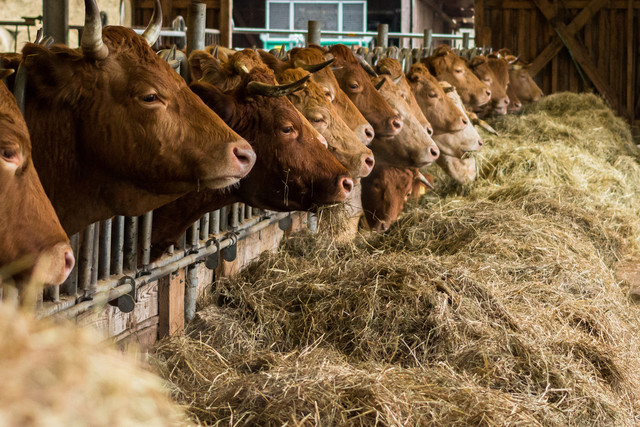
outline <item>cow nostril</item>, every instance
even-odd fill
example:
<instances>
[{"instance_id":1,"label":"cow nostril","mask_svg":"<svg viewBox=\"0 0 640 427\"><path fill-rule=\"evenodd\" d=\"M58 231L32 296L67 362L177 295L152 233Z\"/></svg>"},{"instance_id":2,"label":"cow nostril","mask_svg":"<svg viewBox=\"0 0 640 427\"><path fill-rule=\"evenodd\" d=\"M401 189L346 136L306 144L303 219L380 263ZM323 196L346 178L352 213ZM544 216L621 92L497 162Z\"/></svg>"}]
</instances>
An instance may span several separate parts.
<instances>
[{"instance_id":1,"label":"cow nostril","mask_svg":"<svg viewBox=\"0 0 640 427\"><path fill-rule=\"evenodd\" d=\"M489 98L490 98L492 93L491 90L486 90L486 93Z\"/></svg>"},{"instance_id":2,"label":"cow nostril","mask_svg":"<svg viewBox=\"0 0 640 427\"><path fill-rule=\"evenodd\" d=\"M402 127L403 126L403 122L401 118L397 117L391 120L391 126L397 131L399 131Z\"/></svg>"},{"instance_id":3,"label":"cow nostril","mask_svg":"<svg viewBox=\"0 0 640 427\"><path fill-rule=\"evenodd\" d=\"M345 191L347 195L352 191L354 185L352 179L344 177L340 179L340 183L341 188Z\"/></svg>"},{"instance_id":4,"label":"cow nostril","mask_svg":"<svg viewBox=\"0 0 640 427\"><path fill-rule=\"evenodd\" d=\"M505 98L504 103L505 105L509 105L510 101L510 100L509 98Z\"/></svg>"},{"instance_id":5,"label":"cow nostril","mask_svg":"<svg viewBox=\"0 0 640 427\"><path fill-rule=\"evenodd\" d=\"M481 147L483 146L483 142L480 138L478 141L478 146Z\"/></svg>"},{"instance_id":6,"label":"cow nostril","mask_svg":"<svg viewBox=\"0 0 640 427\"><path fill-rule=\"evenodd\" d=\"M369 125L367 125L364 129L364 133L366 137L369 141L372 141L375 135L373 128Z\"/></svg>"},{"instance_id":7,"label":"cow nostril","mask_svg":"<svg viewBox=\"0 0 640 427\"><path fill-rule=\"evenodd\" d=\"M468 119L466 117L462 117L464 118L461 118L463 125L466 126L468 125Z\"/></svg>"},{"instance_id":8,"label":"cow nostril","mask_svg":"<svg viewBox=\"0 0 640 427\"><path fill-rule=\"evenodd\" d=\"M430 126L427 127L427 132L429 136L432 136L434 132L432 127Z\"/></svg>"},{"instance_id":9,"label":"cow nostril","mask_svg":"<svg viewBox=\"0 0 640 427\"><path fill-rule=\"evenodd\" d=\"M430 154L435 158L433 159L438 158L439 154L440 154L439 149L437 146L432 146L430 149Z\"/></svg>"},{"instance_id":10,"label":"cow nostril","mask_svg":"<svg viewBox=\"0 0 640 427\"><path fill-rule=\"evenodd\" d=\"M74 266L75 262L74 256L72 251L71 249L67 249L64 253L64 257L65 265L64 270L66 277L70 273Z\"/></svg>"},{"instance_id":11,"label":"cow nostril","mask_svg":"<svg viewBox=\"0 0 640 427\"><path fill-rule=\"evenodd\" d=\"M236 146L232 149L233 154L237 159L240 164L244 166L248 166L252 165L255 161L256 154L253 150L248 148L244 148Z\"/></svg>"},{"instance_id":12,"label":"cow nostril","mask_svg":"<svg viewBox=\"0 0 640 427\"><path fill-rule=\"evenodd\" d=\"M371 156L367 156L364 161L365 164L371 169L372 169L375 163L374 158Z\"/></svg>"}]
</instances>

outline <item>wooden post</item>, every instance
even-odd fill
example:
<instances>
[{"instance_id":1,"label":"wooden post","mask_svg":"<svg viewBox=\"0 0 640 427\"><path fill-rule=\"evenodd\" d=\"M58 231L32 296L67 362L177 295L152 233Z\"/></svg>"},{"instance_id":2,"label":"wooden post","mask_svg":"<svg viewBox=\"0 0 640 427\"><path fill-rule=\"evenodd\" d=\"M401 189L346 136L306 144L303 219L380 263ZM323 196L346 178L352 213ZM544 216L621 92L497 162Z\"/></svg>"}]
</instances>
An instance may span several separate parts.
<instances>
[{"instance_id":1,"label":"wooden post","mask_svg":"<svg viewBox=\"0 0 640 427\"><path fill-rule=\"evenodd\" d=\"M232 48L232 32L233 0L220 0L220 35L221 45L228 48Z\"/></svg>"},{"instance_id":2,"label":"wooden post","mask_svg":"<svg viewBox=\"0 0 640 427\"><path fill-rule=\"evenodd\" d=\"M378 33L377 38L377 46L384 47L382 48L387 48L389 44L388 43L388 39L389 25L387 24L378 24L378 28L377 29Z\"/></svg>"},{"instance_id":3,"label":"wooden post","mask_svg":"<svg viewBox=\"0 0 640 427\"><path fill-rule=\"evenodd\" d=\"M158 280L158 314L159 318L158 335L159 339L179 332L184 329L184 306L185 284L186 280L184 267L166 277Z\"/></svg>"},{"instance_id":4,"label":"wooden post","mask_svg":"<svg viewBox=\"0 0 640 427\"><path fill-rule=\"evenodd\" d=\"M69 22L68 13L69 9L68 0L47 0L43 2L43 19L44 35L48 35L52 37L56 43L68 45L68 32Z\"/></svg>"},{"instance_id":5,"label":"wooden post","mask_svg":"<svg viewBox=\"0 0 640 427\"><path fill-rule=\"evenodd\" d=\"M626 18L627 22L627 50L626 54L627 60L626 91L626 105L628 115L631 122L634 120L634 76L634 67L635 57L633 53L634 46L633 39L634 30L633 32L634 15L633 0L627 0L627 14Z\"/></svg>"},{"instance_id":6,"label":"wooden post","mask_svg":"<svg viewBox=\"0 0 640 427\"><path fill-rule=\"evenodd\" d=\"M308 20L307 47L313 44L320 45L321 43L321 33L322 21Z\"/></svg>"}]
</instances>

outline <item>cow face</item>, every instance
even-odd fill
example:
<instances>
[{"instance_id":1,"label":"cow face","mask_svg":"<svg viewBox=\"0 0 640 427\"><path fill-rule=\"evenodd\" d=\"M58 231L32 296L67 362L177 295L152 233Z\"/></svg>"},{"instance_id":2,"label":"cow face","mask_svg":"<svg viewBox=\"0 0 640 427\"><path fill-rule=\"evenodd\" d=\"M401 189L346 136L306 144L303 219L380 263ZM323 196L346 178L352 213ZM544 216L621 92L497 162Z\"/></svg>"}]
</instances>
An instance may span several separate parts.
<instances>
[{"instance_id":1,"label":"cow face","mask_svg":"<svg viewBox=\"0 0 640 427\"><path fill-rule=\"evenodd\" d=\"M43 177L43 183L66 230L72 233L94 221L107 218L115 214L138 215L197 188L223 188L236 183L249 172L256 158L249 144L222 122L186 85L167 63L158 57L144 38L123 27L102 27L91 24L91 15L98 11L94 1L86 0L87 16L81 52L62 46L53 46L50 50L30 43L23 49L24 65L28 74L26 119L35 145L34 162ZM64 160L63 170L58 162L50 162L51 155Z\"/></svg>"},{"instance_id":2,"label":"cow face","mask_svg":"<svg viewBox=\"0 0 640 427\"><path fill-rule=\"evenodd\" d=\"M509 70L509 75L510 79L509 88L518 99L520 102L525 104L537 101L543 96L543 92L533 79L527 70L526 66L516 64L512 64Z\"/></svg>"},{"instance_id":3,"label":"cow face","mask_svg":"<svg viewBox=\"0 0 640 427\"><path fill-rule=\"evenodd\" d=\"M458 158L451 156L443 155L438 158L437 163L444 171L449 176L455 180L458 184L467 184L473 182L477 176L477 166L475 157Z\"/></svg>"},{"instance_id":4,"label":"cow face","mask_svg":"<svg viewBox=\"0 0 640 427\"><path fill-rule=\"evenodd\" d=\"M479 80L469 68L466 60L459 57L451 51L449 47L443 45L436 49L433 56L423 59L429 70L436 78L439 81L446 81L455 87L459 94L465 106L471 110L476 111L481 111L490 100L491 92L487 85Z\"/></svg>"},{"instance_id":5,"label":"cow face","mask_svg":"<svg viewBox=\"0 0 640 427\"><path fill-rule=\"evenodd\" d=\"M381 137L388 137L396 135L401 131L403 124L402 119L377 92L370 80L370 76L365 70L362 63L349 48L343 45L333 45L329 51L335 59L332 69L340 87L373 127L375 134Z\"/></svg>"},{"instance_id":6,"label":"cow face","mask_svg":"<svg viewBox=\"0 0 640 427\"><path fill-rule=\"evenodd\" d=\"M362 180L362 205L366 221L371 229L377 231L386 231L396 221L412 193L416 192L416 187L425 186L422 176L417 169L409 168L398 168L390 166L376 165L371 175Z\"/></svg>"},{"instance_id":7,"label":"cow face","mask_svg":"<svg viewBox=\"0 0 640 427\"><path fill-rule=\"evenodd\" d=\"M330 100L340 114L344 121L356 134L362 143L366 145L370 144L374 136L374 132L373 128L358 109L341 88L332 71L328 68L324 68L313 72L311 80L318 84L326 98ZM262 58L268 66L276 72L276 75L279 79L281 73L290 68L302 68L308 70L308 67L320 64L326 62L325 52L319 48L310 47L312 48L294 48L289 53L289 60L285 62L263 51L259 52Z\"/></svg>"},{"instance_id":8,"label":"cow face","mask_svg":"<svg viewBox=\"0 0 640 427\"><path fill-rule=\"evenodd\" d=\"M26 257L31 257L36 263L36 280L53 285L61 284L69 274L74 264L73 253L68 243L68 239L58 220L53 208L42 187L31 157L31 145L26 125L13 97L4 84L0 83L0 201L0 264L0 268ZM6 77L7 71L0 69L0 78ZM0 273L0 284L3 278Z\"/></svg>"},{"instance_id":9,"label":"cow face","mask_svg":"<svg viewBox=\"0 0 640 427\"><path fill-rule=\"evenodd\" d=\"M276 98L254 89L276 84L274 74L264 66L256 67L243 77L243 83L234 92L226 93L203 81L191 85L192 89L235 130L252 143L258 157L258 164L235 191L243 202L265 209L289 211L311 209L316 205L343 201L349 194L354 186L345 169L330 153L324 139L309 123L282 93Z\"/></svg>"},{"instance_id":10,"label":"cow face","mask_svg":"<svg viewBox=\"0 0 640 427\"><path fill-rule=\"evenodd\" d=\"M431 129L427 121L421 113L422 121L415 116L407 103L401 96L398 89L388 75L382 75L374 80L381 96L391 105L402 119L404 124L399 134L393 137L387 138L376 136L371 146L377 161L398 167L422 167L432 164L439 155L439 149L429 134Z\"/></svg>"},{"instance_id":11,"label":"cow face","mask_svg":"<svg viewBox=\"0 0 640 427\"><path fill-rule=\"evenodd\" d=\"M319 85L313 81L309 80L304 88L288 95L294 105L326 140L330 151L336 158L349 172L353 179L357 179L369 175L374 165L373 152L363 144L356 135L346 124L338 112ZM300 68L285 70L280 76L279 81L284 84L296 82L310 73Z\"/></svg>"},{"instance_id":12,"label":"cow face","mask_svg":"<svg viewBox=\"0 0 640 427\"><path fill-rule=\"evenodd\" d=\"M491 55L487 57L479 55L472 58L469 64L475 75L484 83L488 86L491 92L491 96L490 101L482 112L482 116L497 115L506 115L510 100L507 94L507 88L509 84L509 65L506 60L499 55Z\"/></svg>"}]
</instances>

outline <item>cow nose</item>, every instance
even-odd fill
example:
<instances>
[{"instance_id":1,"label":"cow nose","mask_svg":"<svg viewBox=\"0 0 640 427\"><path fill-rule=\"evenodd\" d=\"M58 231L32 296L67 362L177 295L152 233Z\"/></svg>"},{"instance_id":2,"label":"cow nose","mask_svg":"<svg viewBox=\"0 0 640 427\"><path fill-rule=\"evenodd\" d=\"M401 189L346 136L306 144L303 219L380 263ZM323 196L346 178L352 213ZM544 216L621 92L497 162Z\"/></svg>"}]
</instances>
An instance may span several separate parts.
<instances>
[{"instance_id":1,"label":"cow nose","mask_svg":"<svg viewBox=\"0 0 640 427\"><path fill-rule=\"evenodd\" d=\"M429 136L432 136L434 132L432 127L427 125L426 130Z\"/></svg>"},{"instance_id":2,"label":"cow nose","mask_svg":"<svg viewBox=\"0 0 640 427\"><path fill-rule=\"evenodd\" d=\"M434 160L438 158L440 154L439 148L435 144L430 147L429 152L433 158Z\"/></svg>"},{"instance_id":3,"label":"cow nose","mask_svg":"<svg viewBox=\"0 0 640 427\"><path fill-rule=\"evenodd\" d=\"M510 101L509 97L505 97L504 100L505 107L506 106L508 106L510 102Z\"/></svg>"},{"instance_id":4,"label":"cow nose","mask_svg":"<svg viewBox=\"0 0 640 427\"><path fill-rule=\"evenodd\" d=\"M462 117L461 120L464 126L466 127L468 124L468 119L466 117Z\"/></svg>"},{"instance_id":5,"label":"cow nose","mask_svg":"<svg viewBox=\"0 0 640 427\"><path fill-rule=\"evenodd\" d=\"M75 264L75 260L72 249L68 248L64 253L64 273L65 277L68 277Z\"/></svg>"},{"instance_id":6,"label":"cow nose","mask_svg":"<svg viewBox=\"0 0 640 427\"><path fill-rule=\"evenodd\" d=\"M490 89L486 89L486 92L485 90L487 97L489 97L490 98L492 93Z\"/></svg>"},{"instance_id":7,"label":"cow nose","mask_svg":"<svg viewBox=\"0 0 640 427\"><path fill-rule=\"evenodd\" d=\"M368 125L365 125L363 130L366 142L365 141L365 145L369 145L373 139L375 135L373 128L371 125L367 124Z\"/></svg>"},{"instance_id":8,"label":"cow nose","mask_svg":"<svg viewBox=\"0 0 640 427\"><path fill-rule=\"evenodd\" d=\"M364 177L368 176L371 172L375 164L375 161L373 156L372 155L364 154L362 157L361 168L360 173L360 177Z\"/></svg>"},{"instance_id":9,"label":"cow nose","mask_svg":"<svg viewBox=\"0 0 640 427\"><path fill-rule=\"evenodd\" d=\"M517 101L516 100L513 104L513 107L518 110L521 109L522 105L521 102Z\"/></svg>"},{"instance_id":10,"label":"cow nose","mask_svg":"<svg viewBox=\"0 0 640 427\"><path fill-rule=\"evenodd\" d=\"M256 155L252 148L247 144L247 147L237 145L233 147L232 152L236 160L240 167L243 172L248 173L248 172L254 164L256 159Z\"/></svg>"},{"instance_id":11,"label":"cow nose","mask_svg":"<svg viewBox=\"0 0 640 427\"><path fill-rule=\"evenodd\" d=\"M478 146L481 147L483 146L483 141L482 139L478 139Z\"/></svg>"},{"instance_id":12,"label":"cow nose","mask_svg":"<svg viewBox=\"0 0 640 427\"><path fill-rule=\"evenodd\" d=\"M390 124L392 129L393 129L395 134L399 133L403 126L403 120L398 115L390 120Z\"/></svg>"},{"instance_id":13,"label":"cow nose","mask_svg":"<svg viewBox=\"0 0 640 427\"><path fill-rule=\"evenodd\" d=\"M345 198L350 194L353 188L354 184L352 179L348 177L341 177L338 183L339 187Z\"/></svg>"}]
</instances>

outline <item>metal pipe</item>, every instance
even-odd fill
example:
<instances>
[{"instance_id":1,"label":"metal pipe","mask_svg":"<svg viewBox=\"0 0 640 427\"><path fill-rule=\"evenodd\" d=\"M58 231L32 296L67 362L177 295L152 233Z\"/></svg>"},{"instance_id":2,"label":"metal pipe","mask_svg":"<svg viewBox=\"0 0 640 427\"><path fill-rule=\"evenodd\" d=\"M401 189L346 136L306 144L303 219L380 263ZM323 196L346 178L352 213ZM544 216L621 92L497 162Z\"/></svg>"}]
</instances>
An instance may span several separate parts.
<instances>
[{"instance_id":1,"label":"metal pipe","mask_svg":"<svg viewBox=\"0 0 640 427\"><path fill-rule=\"evenodd\" d=\"M433 38L433 33L431 29L426 29L424 30L423 39L424 39L423 44L423 48L428 49L430 49L432 45Z\"/></svg>"},{"instance_id":2,"label":"metal pipe","mask_svg":"<svg viewBox=\"0 0 640 427\"><path fill-rule=\"evenodd\" d=\"M79 268L79 283L86 296L90 286L91 276L91 263L93 259L93 247L94 249L93 241L95 233L94 232L95 224L91 224L82 231L82 244L80 249Z\"/></svg>"},{"instance_id":3,"label":"metal pipe","mask_svg":"<svg viewBox=\"0 0 640 427\"><path fill-rule=\"evenodd\" d=\"M246 205L245 208L245 219L250 219L253 215L253 208L250 206Z\"/></svg>"},{"instance_id":4,"label":"metal pipe","mask_svg":"<svg viewBox=\"0 0 640 427\"><path fill-rule=\"evenodd\" d=\"M101 280L107 279L110 275L111 253L112 225L112 219L108 219L101 222L100 242L99 257L99 269L98 278Z\"/></svg>"},{"instance_id":5,"label":"metal pipe","mask_svg":"<svg viewBox=\"0 0 640 427\"><path fill-rule=\"evenodd\" d=\"M208 213L204 214L200 221L200 240L204 240L208 239L209 231L209 223L210 215L211 214Z\"/></svg>"},{"instance_id":6,"label":"metal pipe","mask_svg":"<svg viewBox=\"0 0 640 427\"><path fill-rule=\"evenodd\" d=\"M220 209L220 231L224 232L228 230L228 218L227 207L225 206Z\"/></svg>"},{"instance_id":7,"label":"metal pipe","mask_svg":"<svg viewBox=\"0 0 640 427\"><path fill-rule=\"evenodd\" d=\"M138 226L138 216L133 217L125 217L125 227L124 250L124 264L123 266L124 270L130 270L137 271L137 248Z\"/></svg>"},{"instance_id":8,"label":"metal pipe","mask_svg":"<svg viewBox=\"0 0 640 427\"><path fill-rule=\"evenodd\" d=\"M197 291L198 284L197 271L197 263L189 266L188 268L185 287L185 294L184 311L185 321L190 321L194 318L196 309Z\"/></svg>"},{"instance_id":9,"label":"metal pipe","mask_svg":"<svg viewBox=\"0 0 640 427\"><path fill-rule=\"evenodd\" d=\"M212 212L211 213L210 230L210 234L218 234L220 231L220 210L217 210Z\"/></svg>"},{"instance_id":10,"label":"metal pipe","mask_svg":"<svg viewBox=\"0 0 640 427\"><path fill-rule=\"evenodd\" d=\"M244 203L240 203L239 210L239 222L242 223L244 222L246 213L246 206Z\"/></svg>"},{"instance_id":11,"label":"metal pipe","mask_svg":"<svg viewBox=\"0 0 640 427\"><path fill-rule=\"evenodd\" d=\"M44 29L44 34L48 35L54 38L55 42L68 45L69 13L69 0L49 0L47 1L43 1L43 13L42 22Z\"/></svg>"},{"instance_id":12,"label":"metal pipe","mask_svg":"<svg viewBox=\"0 0 640 427\"><path fill-rule=\"evenodd\" d=\"M231 207L231 223L230 223L232 230L234 230L238 228L239 222L238 218L239 216L239 203L233 203Z\"/></svg>"},{"instance_id":13,"label":"metal pipe","mask_svg":"<svg viewBox=\"0 0 640 427\"><path fill-rule=\"evenodd\" d=\"M121 275L123 272L123 265L124 259L123 255L124 247L124 234L125 216L116 216L113 218L112 231L111 260L111 274Z\"/></svg>"},{"instance_id":14,"label":"metal pipe","mask_svg":"<svg viewBox=\"0 0 640 427\"><path fill-rule=\"evenodd\" d=\"M142 220L142 265L146 266L150 263L151 249L152 224L153 222L153 211L149 211L143 215Z\"/></svg>"},{"instance_id":15,"label":"metal pipe","mask_svg":"<svg viewBox=\"0 0 640 427\"><path fill-rule=\"evenodd\" d=\"M197 250L199 246L200 224L200 220L196 220L191 226L190 229L190 233L191 239L190 244L191 250Z\"/></svg>"},{"instance_id":16,"label":"metal pipe","mask_svg":"<svg viewBox=\"0 0 640 427\"><path fill-rule=\"evenodd\" d=\"M470 34L468 33L463 33L462 43L462 47L465 49L467 49L469 48L469 44Z\"/></svg>"},{"instance_id":17,"label":"metal pipe","mask_svg":"<svg viewBox=\"0 0 640 427\"><path fill-rule=\"evenodd\" d=\"M211 245L203 248L197 253L185 256L180 255L164 258L151 264L150 274L134 279L138 288L143 285L152 282L173 272L203 259L217 252L218 248L223 249L230 246L235 242L260 231L290 214L286 212L280 212L265 220L260 221L239 231L237 239L227 238L221 240L219 245ZM132 285L128 283L118 286L118 279L112 279L98 284L98 292L91 301L84 301L62 311L58 308L65 305L59 304L45 307L37 313L39 317L44 317L59 313L66 317L73 318L89 310L93 307L103 305L110 301L128 293L132 291Z\"/></svg>"},{"instance_id":18,"label":"metal pipe","mask_svg":"<svg viewBox=\"0 0 640 427\"><path fill-rule=\"evenodd\" d=\"M78 276L79 254L78 250L79 240L79 234L77 233L70 237L70 245L74 253L74 257L78 260L75 264L69 276L62 285L62 289L63 293L71 296L75 296L77 294Z\"/></svg>"},{"instance_id":19,"label":"metal pipe","mask_svg":"<svg viewBox=\"0 0 640 427\"><path fill-rule=\"evenodd\" d=\"M389 44L388 45L389 31L389 25L380 23L381 24L378 24L377 32L378 30L377 37L377 46L380 46L384 48L387 48Z\"/></svg>"},{"instance_id":20,"label":"metal pipe","mask_svg":"<svg viewBox=\"0 0 640 427\"><path fill-rule=\"evenodd\" d=\"M92 256L91 269L91 279L89 289L89 294L92 295L95 291L95 287L98 280L99 255L100 245L100 223L96 223L94 229L94 235Z\"/></svg>"},{"instance_id":21,"label":"metal pipe","mask_svg":"<svg viewBox=\"0 0 640 427\"><path fill-rule=\"evenodd\" d=\"M206 11L206 4L192 1L189 5L188 9L187 24L187 58L195 50L204 50L205 44Z\"/></svg>"},{"instance_id":22,"label":"metal pipe","mask_svg":"<svg viewBox=\"0 0 640 427\"><path fill-rule=\"evenodd\" d=\"M247 34L262 34L262 33L278 35L285 35L300 34L304 35L304 30L282 30L258 28L234 27L234 33ZM377 32L349 32L324 30L322 32L322 36L327 37L339 36L356 37L377 37ZM389 32L388 35L389 38L423 38L425 33ZM432 39L437 40L462 40L463 36L458 34L432 33Z\"/></svg>"},{"instance_id":23,"label":"metal pipe","mask_svg":"<svg viewBox=\"0 0 640 427\"><path fill-rule=\"evenodd\" d=\"M308 227L311 232L314 233L317 231L317 217L314 213L308 212L308 217L307 219L308 223Z\"/></svg>"},{"instance_id":24,"label":"metal pipe","mask_svg":"<svg viewBox=\"0 0 640 427\"><path fill-rule=\"evenodd\" d=\"M316 20L308 20L307 43L308 48L311 44L320 45L321 41L321 35L322 21Z\"/></svg>"}]
</instances>

